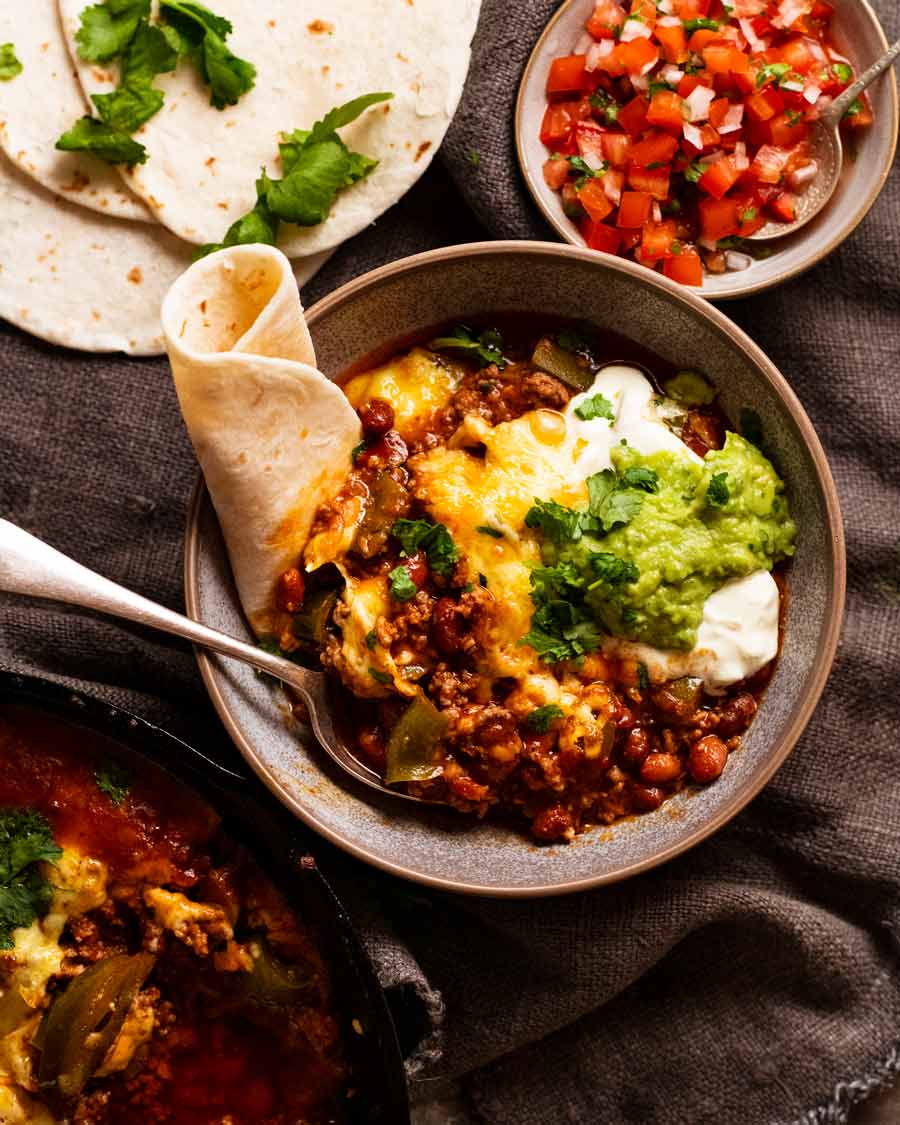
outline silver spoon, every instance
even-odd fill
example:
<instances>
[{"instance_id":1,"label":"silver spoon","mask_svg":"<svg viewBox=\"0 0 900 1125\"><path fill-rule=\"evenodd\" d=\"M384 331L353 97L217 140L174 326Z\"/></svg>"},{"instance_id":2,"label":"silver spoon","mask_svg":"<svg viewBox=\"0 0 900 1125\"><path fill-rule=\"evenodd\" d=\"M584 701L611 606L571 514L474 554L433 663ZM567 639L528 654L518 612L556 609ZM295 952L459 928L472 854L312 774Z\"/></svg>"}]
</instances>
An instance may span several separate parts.
<instances>
[{"instance_id":1,"label":"silver spoon","mask_svg":"<svg viewBox=\"0 0 900 1125\"><path fill-rule=\"evenodd\" d=\"M271 675L292 688L307 707L313 732L323 748L342 769L359 781L392 796L422 803L431 803L387 786L376 772L355 757L334 729L328 698L325 673L310 670L187 618L123 587L88 569L8 521L0 519L0 590L63 602L119 617L178 636L195 644L241 661Z\"/></svg>"},{"instance_id":2,"label":"silver spoon","mask_svg":"<svg viewBox=\"0 0 900 1125\"><path fill-rule=\"evenodd\" d=\"M840 124L849 106L871 83L890 67L900 53L900 39L849 87L833 101L816 121L812 122L809 142L811 157L818 164L818 172L806 191L797 197L797 215L792 223L769 222L758 231L749 236L750 240L761 241L779 238L794 232L812 220L828 202L836 189L842 171L843 147L840 132Z\"/></svg>"}]
</instances>

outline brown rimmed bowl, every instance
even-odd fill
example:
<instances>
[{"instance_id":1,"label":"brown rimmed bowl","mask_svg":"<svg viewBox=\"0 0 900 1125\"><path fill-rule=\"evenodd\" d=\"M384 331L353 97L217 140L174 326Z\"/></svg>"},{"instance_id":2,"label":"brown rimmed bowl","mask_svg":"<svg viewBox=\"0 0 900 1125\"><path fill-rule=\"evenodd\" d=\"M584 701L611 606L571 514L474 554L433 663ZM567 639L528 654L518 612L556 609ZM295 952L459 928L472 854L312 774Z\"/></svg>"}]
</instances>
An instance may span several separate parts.
<instances>
[{"instance_id":1,"label":"brown rimmed bowl","mask_svg":"<svg viewBox=\"0 0 900 1125\"><path fill-rule=\"evenodd\" d=\"M393 263L348 283L315 305L307 315L321 370L332 379L377 348L441 322L494 311L535 312L592 320L599 328L618 332L674 364L703 369L718 387L725 412L734 419L745 406L760 413L767 442L785 478L798 532L782 656L755 722L720 780L702 791L684 790L656 812L583 833L570 845L535 846L522 831L489 819L480 822L449 810L392 799L354 783L334 767L305 729L288 717L284 698L246 667L206 653L197 657L215 708L244 757L277 797L309 826L357 857L404 878L452 891L506 897L531 897L576 891L629 877L678 855L720 828L757 794L787 757L806 725L825 684L836 649L844 602L845 552L838 498L822 447L803 408L776 367L736 325L695 294L635 264L582 249L547 243L493 242L433 251ZM186 601L190 616L250 641L215 515L201 481L189 514L185 552Z\"/></svg>"},{"instance_id":2,"label":"brown rimmed bowl","mask_svg":"<svg viewBox=\"0 0 900 1125\"><path fill-rule=\"evenodd\" d=\"M816 219L794 234L765 245L774 251L769 257L754 262L747 270L719 275L705 274L703 286L694 290L711 300L723 300L746 296L778 285L816 265L852 233L876 201L891 169L898 136L898 98L896 77L891 69L868 90L876 121L852 143L845 143L844 169L833 198ZM570 54L584 31L584 25L594 6L594 0L565 0L549 22L534 48L522 76L515 111L515 136L520 168L529 190L542 214L563 240L581 248L586 245L576 225L563 212L559 195L545 184L542 168L549 152L539 138L540 126L546 104L545 85L551 61L557 56ZM867 0L836 0L832 31L837 48L849 59L858 74L888 49L889 44L877 16Z\"/></svg>"}]
</instances>

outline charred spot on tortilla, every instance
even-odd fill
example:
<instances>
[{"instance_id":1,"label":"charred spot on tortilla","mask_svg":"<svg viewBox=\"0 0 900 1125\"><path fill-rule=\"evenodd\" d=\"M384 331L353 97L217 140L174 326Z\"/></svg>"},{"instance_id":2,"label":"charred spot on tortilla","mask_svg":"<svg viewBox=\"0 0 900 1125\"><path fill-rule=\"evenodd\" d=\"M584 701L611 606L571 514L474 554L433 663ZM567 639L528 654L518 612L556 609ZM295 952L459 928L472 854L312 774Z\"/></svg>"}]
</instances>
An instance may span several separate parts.
<instances>
[{"instance_id":1,"label":"charred spot on tortilla","mask_svg":"<svg viewBox=\"0 0 900 1125\"><path fill-rule=\"evenodd\" d=\"M135 266L127 273L127 280L133 284L141 284L143 277L141 269L137 266Z\"/></svg>"},{"instance_id":2,"label":"charred spot on tortilla","mask_svg":"<svg viewBox=\"0 0 900 1125\"><path fill-rule=\"evenodd\" d=\"M334 32L334 24L324 20L316 19L307 24L307 30L313 34L320 34L324 33L331 34Z\"/></svg>"}]
</instances>

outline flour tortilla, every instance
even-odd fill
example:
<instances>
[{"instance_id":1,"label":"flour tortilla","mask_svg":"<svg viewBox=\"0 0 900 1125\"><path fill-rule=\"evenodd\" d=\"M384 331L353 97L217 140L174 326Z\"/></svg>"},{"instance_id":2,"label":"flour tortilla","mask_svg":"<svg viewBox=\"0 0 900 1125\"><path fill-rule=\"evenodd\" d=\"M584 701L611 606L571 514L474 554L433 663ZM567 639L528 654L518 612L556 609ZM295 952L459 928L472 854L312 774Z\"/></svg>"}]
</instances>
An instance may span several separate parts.
<instances>
[{"instance_id":1,"label":"flour tortilla","mask_svg":"<svg viewBox=\"0 0 900 1125\"><path fill-rule=\"evenodd\" d=\"M252 244L222 250L195 263L172 287L163 304L162 319L169 359L182 413L222 527L240 599L250 624L260 638L272 633L272 597L279 574L297 563L307 542L316 508L337 493L349 473L352 448L362 439L359 419L340 389L314 368L315 355L289 262L276 248Z\"/></svg>"},{"instance_id":2,"label":"flour tortilla","mask_svg":"<svg viewBox=\"0 0 900 1125\"><path fill-rule=\"evenodd\" d=\"M127 188L115 168L86 154L60 152L54 148L57 138L89 110L64 40L55 0L30 0L26 12L22 5L11 2L0 5L0 42L12 42L24 70L13 79L0 83L0 146L16 166L54 193L103 214L136 221L155 222L149 209Z\"/></svg>"},{"instance_id":3,"label":"flour tortilla","mask_svg":"<svg viewBox=\"0 0 900 1125\"><path fill-rule=\"evenodd\" d=\"M180 237L199 244L221 241L230 224L255 205L254 183L263 164L276 178L282 175L277 149L279 133L309 127L332 107L371 91L393 91L393 101L374 107L340 133L349 146L381 161L369 178L339 193L328 219L314 228L283 227L279 245L291 258L332 248L360 231L398 200L426 169L443 138L463 89L480 0L378 0L261 0L217 0L211 7L235 26L227 44L234 53L257 66L256 85L235 106L219 111L209 105L209 93L188 61L183 59L174 73L159 76L155 83L166 93L166 105L135 134L148 151L148 162L120 173L164 225ZM109 92L118 80L118 65L99 66L78 60L74 38L86 0L58 0L65 35L86 94Z\"/></svg>"}]
</instances>

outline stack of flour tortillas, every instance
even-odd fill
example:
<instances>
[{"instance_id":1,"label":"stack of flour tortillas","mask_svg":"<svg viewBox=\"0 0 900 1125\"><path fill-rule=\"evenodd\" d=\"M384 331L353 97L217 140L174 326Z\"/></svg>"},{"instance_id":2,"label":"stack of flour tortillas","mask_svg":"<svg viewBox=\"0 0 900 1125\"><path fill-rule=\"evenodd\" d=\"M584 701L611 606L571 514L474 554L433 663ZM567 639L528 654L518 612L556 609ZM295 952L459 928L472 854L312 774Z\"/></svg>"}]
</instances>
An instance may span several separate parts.
<instances>
[{"instance_id":1,"label":"stack of flour tortillas","mask_svg":"<svg viewBox=\"0 0 900 1125\"><path fill-rule=\"evenodd\" d=\"M80 57L78 35L85 9L104 7L104 0L33 0L0 5L0 42L21 65L0 71L0 316L50 342L85 350L153 354L164 351L159 309L164 294L204 244L220 243L233 222L254 209L261 168L274 180L284 175L277 145L283 134L308 130L334 107L374 91L391 92L393 98L371 106L338 133L349 149L379 162L372 172L338 192L324 220L308 227L281 221L277 239L302 286L335 248L374 220L403 195L426 168L442 140L462 92L480 0L458 0L451 12L441 0L327 0L209 0L205 16L230 21L227 49L256 68L254 84L233 104L217 110L197 66L182 61L170 72L157 74L152 85L164 93L163 107L132 134L147 152L144 164L110 164L86 152L58 151L56 141L84 115L95 114L90 95L111 93L120 81L120 61L86 61ZM107 0L100 18L116 20L128 0ZM155 0L149 19L158 18Z\"/></svg>"}]
</instances>

